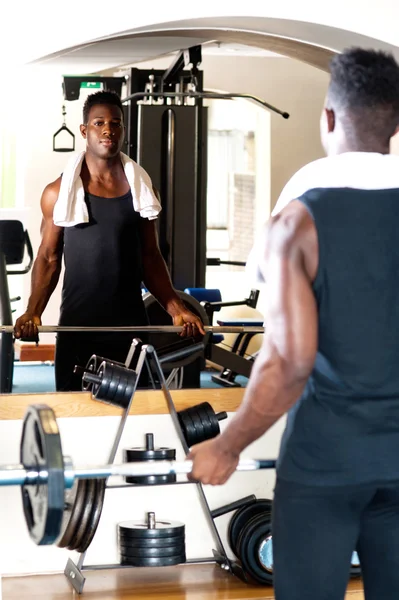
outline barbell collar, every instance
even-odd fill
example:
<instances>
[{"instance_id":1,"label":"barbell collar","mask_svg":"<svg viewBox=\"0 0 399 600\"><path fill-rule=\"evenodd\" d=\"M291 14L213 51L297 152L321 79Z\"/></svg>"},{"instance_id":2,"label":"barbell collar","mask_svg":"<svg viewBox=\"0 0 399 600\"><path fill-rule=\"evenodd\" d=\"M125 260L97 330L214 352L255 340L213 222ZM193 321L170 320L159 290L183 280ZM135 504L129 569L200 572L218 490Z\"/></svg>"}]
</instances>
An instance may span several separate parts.
<instances>
[{"instance_id":1,"label":"barbell collar","mask_svg":"<svg viewBox=\"0 0 399 600\"><path fill-rule=\"evenodd\" d=\"M193 464L192 461L154 461L156 462L142 461L144 462L127 463L116 465L107 465L73 469L69 465L65 473L67 487L71 487L72 479L106 479L113 476L134 477L157 475L180 474L187 474L191 473ZM0 468L0 486L46 485L48 473L45 470L37 471L25 469L23 465L6 465ZM275 468L276 460L243 459L239 461L235 471L253 471L261 469L271 469Z\"/></svg>"},{"instance_id":2,"label":"barbell collar","mask_svg":"<svg viewBox=\"0 0 399 600\"><path fill-rule=\"evenodd\" d=\"M65 326L43 325L37 328L39 333L92 333L96 332L113 333L181 333L185 327L179 326L129 326L107 327ZM206 333L230 333L234 334L247 333L264 333L264 328L256 326L203 326ZM14 333L14 326L4 325L0 325L0 333Z\"/></svg>"}]
</instances>

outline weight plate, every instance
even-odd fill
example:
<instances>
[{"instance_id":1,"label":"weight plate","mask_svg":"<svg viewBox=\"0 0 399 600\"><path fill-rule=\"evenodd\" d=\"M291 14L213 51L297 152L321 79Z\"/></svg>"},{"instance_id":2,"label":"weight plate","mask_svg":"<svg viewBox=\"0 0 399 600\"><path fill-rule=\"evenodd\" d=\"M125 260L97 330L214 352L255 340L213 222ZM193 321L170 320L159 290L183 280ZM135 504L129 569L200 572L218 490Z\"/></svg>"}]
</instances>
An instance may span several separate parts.
<instances>
[{"instance_id":1,"label":"weight plate","mask_svg":"<svg viewBox=\"0 0 399 600\"><path fill-rule=\"evenodd\" d=\"M97 357L94 353L94 355L92 355L87 364L85 368L85 372L93 373L97 373L98 367L99 366L98 359L101 357ZM93 384L90 382L86 382L82 377L82 390L85 391L91 391L92 389Z\"/></svg>"},{"instance_id":2,"label":"weight plate","mask_svg":"<svg viewBox=\"0 0 399 600\"><path fill-rule=\"evenodd\" d=\"M85 531L81 536L80 545L76 548L78 552L82 553L85 552L90 545L93 539L98 527L103 507L106 485L105 479L95 479L96 486L95 497L89 521Z\"/></svg>"},{"instance_id":3,"label":"weight plate","mask_svg":"<svg viewBox=\"0 0 399 600\"><path fill-rule=\"evenodd\" d=\"M189 447L197 443L197 434L195 426L191 417L185 410L180 413L178 413L179 419L181 426L186 442Z\"/></svg>"},{"instance_id":4,"label":"weight plate","mask_svg":"<svg viewBox=\"0 0 399 600\"><path fill-rule=\"evenodd\" d=\"M120 553L121 563L123 564L127 564L135 566L142 566L155 567L160 566L168 566L185 563L186 561L186 556L185 554L186 553L174 556L162 557L136 557L126 556Z\"/></svg>"},{"instance_id":5,"label":"weight plate","mask_svg":"<svg viewBox=\"0 0 399 600\"><path fill-rule=\"evenodd\" d=\"M59 545L64 542L64 536L70 520L75 502L78 488L78 480L75 480L72 488L66 489L65 494L65 499L63 516L63 520L61 529L57 544L58 547L66 547Z\"/></svg>"},{"instance_id":6,"label":"weight plate","mask_svg":"<svg viewBox=\"0 0 399 600\"><path fill-rule=\"evenodd\" d=\"M203 402L205 403L202 403L203 410L206 412L211 423L212 427L215 432L215 436L219 434L220 432L220 428L218 419L213 408L208 402Z\"/></svg>"},{"instance_id":7,"label":"weight plate","mask_svg":"<svg viewBox=\"0 0 399 600\"><path fill-rule=\"evenodd\" d=\"M206 436L204 426L200 415L197 410L192 410L190 416L193 422L194 426L196 430L197 443L200 443L206 440Z\"/></svg>"},{"instance_id":8,"label":"weight plate","mask_svg":"<svg viewBox=\"0 0 399 600\"><path fill-rule=\"evenodd\" d=\"M60 435L54 411L46 405L37 404L29 406L24 416L20 446L20 461L27 471L45 472L47 476L45 481L40 480L40 475L35 482L21 487L22 500L25 519L30 536L37 545L47 545L52 544L58 539L62 526L65 503L65 486L64 463Z\"/></svg>"},{"instance_id":9,"label":"weight plate","mask_svg":"<svg viewBox=\"0 0 399 600\"><path fill-rule=\"evenodd\" d=\"M123 462L132 462L152 460L169 460L174 461L176 458L176 449L166 448L161 447L153 450L147 450L143 448L128 448L123 450Z\"/></svg>"},{"instance_id":10,"label":"weight plate","mask_svg":"<svg viewBox=\"0 0 399 600\"><path fill-rule=\"evenodd\" d=\"M197 411L197 412L200 416L202 425L204 430L204 441L207 440L211 439L216 436L219 432L220 431L215 431L215 428L213 427L211 422L206 411Z\"/></svg>"},{"instance_id":11,"label":"weight plate","mask_svg":"<svg viewBox=\"0 0 399 600\"><path fill-rule=\"evenodd\" d=\"M237 544L238 538L245 524L255 516L262 513L271 514L272 506L272 501L269 499L257 499L256 502L242 508L235 512L229 523L228 530L228 538L229 544L235 556L239 557Z\"/></svg>"},{"instance_id":12,"label":"weight plate","mask_svg":"<svg viewBox=\"0 0 399 600\"><path fill-rule=\"evenodd\" d=\"M125 482L141 485L158 485L176 483L176 474L171 473L166 475L161 475L139 476L125 477Z\"/></svg>"},{"instance_id":13,"label":"weight plate","mask_svg":"<svg viewBox=\"0 0 399 600\"><path fill-rule=\"evenodd\" d=\"M158 548L171 546L184 545L185 543L185 536L181 535L172 537L160 538L135 538L121 537L119 534L118 539L118 544L126 548L152 548L156 547Z\"/></svg>"},{"instance_id":14,"label":"weight plate","mask_svg":"<svg viewBox=\"0 0 399 600\"><path fill-rule=\"evenodd\" d=\"M145 548L124 546L120 543L119 548L120 554L129 557L140 557L147 558L149 557L160 558L168 556L174 556L181 555L185 553L185 543L174 546L164 547L152 547L154 548L143 547Z\"/></svg>"},{"instance_id":15,"label":"weight plate","mask_svg":"<svg viewBox=\"0 0 399 600\"><path fill-rule=\"evenodd\" d=\"M137 521L125 521L118 524L118 532L122 538L123 534L131 538L157 538L179 536L185 535L185 526L183 523L175 521L156 521L156 528L149 528L148 523Z\"/></svg>"},{"instance_id":16,"label":"weight plate","mask_svg":"<svg viewBox=\"0 0 399 600\"><path fill-rule=\"evenodd\" d=\"M102 401L122 408L126 408L131 400L137 377L136 372L119 364L108 361L103 361L100 365L97 372L97 376L101 378L101 382L97 384L93 384L92 393L95 398Z\"/></svg>"},{"instance_id":17,"label":"weight plate","mask_svg":"<svg viewBox=\"0 0 399 600\"><path fill-rule=\"evenodd\" d=\"M80 519L82 513L84 509L86 493L86 488L87 480L81 478L77 483L77 487L74 501L70 515L70 518L66 526L64 533L62 537L58 543L58 547L63 548L68 547L71 542L74 535Z\"/></svg>"},{"instance_id":18,"label":"weight plate","mask_svg":"<svg viewBox=\"0 0 399 600\"><path fill-rule=\"evenodd\" d=\"M268 535L268 536L261 540L258 547L257 551L258 555L257 558L260 565L267 573L273 574L273 548L272 535Z\"/></svg>"},{"instance_id":19,"label":"weight plate","mask_svg":"<svg viewBox=\"0 0 399 600\"><path fill-rule=\"evenodd\" d=\"M262 584L267 584L272 585L273 581L273 573L265 569L260 559L259 549L264 540L271 536L271 516L264 513L255 516L244 526L237 542L237 547L243 570L256 582Z\"/></svg>"},{"instance_id":20,"label":"weight plate","mask_svg":"<svg viewBox=\"0 0 399 600\"><path fill-rule=\"evenodd\" d=\"M96 484L94 479L87 480L85 497L83 507L80 518L74 531L74 533L70 542L68 545L68 550L74 550L80 545L82 537L87 529L91 514L94 502L95 502Z\"/></svg>"}]
</instances>

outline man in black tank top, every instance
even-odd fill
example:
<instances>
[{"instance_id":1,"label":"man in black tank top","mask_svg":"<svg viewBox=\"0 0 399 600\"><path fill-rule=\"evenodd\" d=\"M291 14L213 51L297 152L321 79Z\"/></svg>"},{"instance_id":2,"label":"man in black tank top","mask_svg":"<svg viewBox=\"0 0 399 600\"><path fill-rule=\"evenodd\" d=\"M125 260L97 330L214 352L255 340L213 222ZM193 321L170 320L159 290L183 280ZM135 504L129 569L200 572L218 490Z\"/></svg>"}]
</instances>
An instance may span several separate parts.
<instances>
[{"instance_id":1,"label":"man in black tank top","mask_svg":"<svg viewBox=\"0 0 399 600\"><path fill-rule=\"evenodd\" d=\"M287 185L274 214L252 252L253 266L267 286L264 342L255 363L242 405L218 438L192 448L190 457L194 462L191 477L207 484L222 484L231 476L242 451L269 430L287 412L288 416L278 458L272 522L275 600L343 600L350 575L351 561L360 559L366 600L397 600L399 596L399 254L398 233L399 211L399 157L390 155L390 141L399 126L399 66L390 54L354 48L334 57L331 64L331 78L321 121L321 134L327 157L311 163L298 172Z\"/></svg>"},{"instance_id":2,"label":"man in black tank top","mask_svg":"<svg viewBox=\"0 0 399 600\"><path fill-rule=\"evenodd\" d=\"M60 227L54 223L54 208L60 193L62 176L45 187L41 200L43 216L42 240L32 271L32 288L26 313L15 322L15 338L36 338L41 321L41 316L58 282L64 255L65 267L59 324L65 326L111 327L126 326L142 326L148 324L141 291L142 282L170 315L174 325L184 327L182 336L204 334L202 321L189 310L180 299L172 285L168 271L159 248L154 220L144 218L135 210L131 191L121 159L121 149L124 137L123 111L120 97L112 92L99 92L89 96L84 104L81 132L86 141L86 149L80 173L89 221L73 226ZM55 366L57 391L81 390L81 379L73 373L75 364L85 366L91 355L95 354L124 363L133 336L129 334L99 333L59 333L57 337Z\"/></svg>"}]
</instances>

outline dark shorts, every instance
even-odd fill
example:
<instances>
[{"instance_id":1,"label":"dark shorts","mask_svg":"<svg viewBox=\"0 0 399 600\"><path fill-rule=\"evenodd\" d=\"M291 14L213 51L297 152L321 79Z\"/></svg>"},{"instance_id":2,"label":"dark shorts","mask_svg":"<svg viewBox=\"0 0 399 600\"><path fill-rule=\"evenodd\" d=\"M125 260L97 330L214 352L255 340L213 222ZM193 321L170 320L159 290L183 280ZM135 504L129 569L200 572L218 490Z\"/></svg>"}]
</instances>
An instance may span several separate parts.
<instances>
[{"instance_id":1,"label":"dark shorts","mask_svg":"<svg viewBox=\"0 0 399 600\"><path fill-rule=\"evenodd\" d=\"M397 600L399 596L399 482L335 487L307 486L277 479L273 506L273 547L275 600L344 600L349 577L352 553L356 550L360 559L366 600Z\"/></svg>"}]
</instances>

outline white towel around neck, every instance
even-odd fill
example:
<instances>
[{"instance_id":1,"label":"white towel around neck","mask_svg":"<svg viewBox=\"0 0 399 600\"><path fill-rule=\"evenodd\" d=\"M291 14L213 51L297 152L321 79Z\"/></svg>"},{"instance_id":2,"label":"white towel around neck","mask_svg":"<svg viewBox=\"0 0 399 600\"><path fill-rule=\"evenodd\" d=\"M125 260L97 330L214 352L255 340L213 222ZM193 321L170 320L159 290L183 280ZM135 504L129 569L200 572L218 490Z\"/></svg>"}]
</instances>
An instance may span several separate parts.
<instances>
[{"instance_id":1,"label":"white towel around neck","mask_svg":"<svg viewBox=\"0 0 399 600\"><path fill-rule=\"evenodd\" d=\"M82 180L80 176L85 151L71 157L63 171L59 195L54 207L53 216L54 224L63 227L71 227L83 223L89 222L88 210L85 200L85 193ZM134 210L140 213L140 217L152 220L156 218L161 210L161 206L153 191L151 179L143 168L121 151L120 156L127 180L131 189Z\"/></svg>"}]
</instances>

